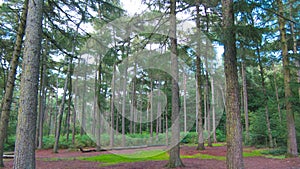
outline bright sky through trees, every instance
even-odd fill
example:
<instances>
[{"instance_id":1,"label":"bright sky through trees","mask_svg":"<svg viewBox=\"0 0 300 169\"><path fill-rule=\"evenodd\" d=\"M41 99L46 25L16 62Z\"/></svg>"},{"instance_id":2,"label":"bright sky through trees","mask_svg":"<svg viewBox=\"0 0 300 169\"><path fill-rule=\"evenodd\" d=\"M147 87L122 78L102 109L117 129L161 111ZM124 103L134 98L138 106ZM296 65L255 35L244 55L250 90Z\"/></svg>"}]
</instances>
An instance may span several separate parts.
<instances>
[{"instance_id":1,"label":"bright sky through trees","mask_svg":"<svg viewBox=\"0 0 300 169\"><path fill-rule=\"evenodd\" d=\"M143 13L146 9L147 11L147 6L143 4L142 4L141 0L120 0L121 2L122 8L127 11L128 14L132 16L134 15ZM218 64L219 63L221 63L222 54L224 53L224 47L219 45L220 44L213 44L214 47L217 53ZM183 19L191 17L188 15L190 14L179 13L177 17ZM191 24L194 24L194 22L191 22Z\"/></svg>"}]
</instances>

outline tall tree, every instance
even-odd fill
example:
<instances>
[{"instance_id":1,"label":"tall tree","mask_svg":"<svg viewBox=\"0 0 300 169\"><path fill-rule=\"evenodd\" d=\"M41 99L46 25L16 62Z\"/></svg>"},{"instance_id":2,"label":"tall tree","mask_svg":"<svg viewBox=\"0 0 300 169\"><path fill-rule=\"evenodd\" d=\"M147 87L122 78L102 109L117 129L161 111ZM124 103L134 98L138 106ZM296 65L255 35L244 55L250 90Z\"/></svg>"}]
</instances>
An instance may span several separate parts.
<instances>
[{"instance_id":1,"label":"tall tree","mask_svg":"<svg viewBox=\"0 0 300 169\"><path fill-rule=\"evenodd\" d=\"M247 83L247 79L245 64L245 59L242 54L243 59L241 65L242 80L243 92L242 90L243 94L243 107L245 119L246 136L245 139L246 137L246 144L248 143L250 139L249 127L249 123L248 106L248 98Z\"/></svg>"},{"instance_id":2,"label":"tall tree","mask_svg":"<svg viewBox=\"0 0 300 169\"><path fill-rule=\"evenodd\" d=\"M37 109L37 105L38 85L40 52L41 48L42 26L42 18L43 0L29 0L27 19L25 34L26 36L25 43L24 56L22 68L23 69L22 74L19 106L18 119L15 148L15 155L13 168L16 169L22 168L23 169L35 169L35 137L36 131Z\"/></svg>"},{"instance_id":3,"label":"tall tree","mask_svg":"<svg viewBox=\"0 0 300 169\"><path fill-rule=\"evenodd\" d=\"M226 81L226 134L227 150L226 161L228 169L239 169L244 168L243 164L242 147L242 130L241 117L239 96L238 81L237 69L236 46L236 42L234 28L234 19L233 4L233 0L222 0L223 22L223 30L224 40L223 38L224 46L224 66Z\"/></svg>"},{"instance_id":4,"label":"tall tree","mask_svg":"<svg viewBox=\"0 0 300 169\"><path fill-rule=\"evenodd\" d=\"M53 147L53 151L54 153L58 153L58 147L61 130L61 126L62 122L64 109L65 105L66 97L69 81L70 79L71 81L70 75L71 77L71 71L73 58L70 55L69 57L71 58L67 58L68 67L67 70L67 77L65 80L63 91L62 101L61 102L58 114L59 118L58 117L58 122L57 127L55 133L56 131L55 138L55 142ZM72 51L71 51L73 56L75 53L76 46L75 43L77 39L79 29L80 25L83 20L80 20L78 24L76 24L76 31L73 36L73 40ZM82 112L83 114L85 113L83 112ZM71 92L70 90L69 92Z\"/></svg>"},{"instance_id":5,"label":"tall tree","mask_svg":"<svg viewBox=\"0 0 300 169\"><path fill-rule=\"evenodd\" d=\"M116 66L114 63L113 68L113 72L111 86L111 98L110 109L111 119L110 136L110 147L113 147L114 143L114 126L115 110L114 104L115 98L115 78Z\"/></svg>"},{"instance_id":6,"label":"tall tree","mask_svg":"<svg viewBox=\"0 0 300 169\"><path fill-rule=\"evenodd\" d=\"M176 0L171 0L170 3L170 31L171 53L171 71L173 76L172 81L172 118L171 116L172 122L172 128L171 126L172 134L172 139L170 153L169 161L167 165L168 167L173 168L178 167L182 167L184 166L180 158L180 147L179 143L180 143L179 139L180 135L180 126L179 117L180 119L179 112L179 93L178 78L179 80L178 73L178 58L176 32Z\"/></svg>"},{"instance_id":7,"label":"tall tree","mask_svg":"<svg viewBox=\"0 0 300 169\"><path fill-rule=\"evenodd\" d=\"M28 6L28 0L25 0L24 3L23 12L20 21L18 29L18 31L14 48L13 54L10 65L10 70L8 74L8 78L6 82L5 93L3 98L2 99L2 110L0 118L1 119L0 124L0 167L4 167L3 158L4 146L4 142L7 135L7 131L11 108L12 101L13 97L13 93L15 82L16 76L16 72L18 65L19 59L21 52L22 44L22 40L24 36L25 32L26 19Z\"/></svg>"},{"instance_id":8,"label":"tall tree","mask_svg":"<svg viewBox=\"0 0 300 169\"><path fill-rule=\"evenodd\" d=\"M70 61L68 63L68 68L67 79L66 77L63 90L63 94L61 103L59 108L58 117L58 121L56 129L55 140L54 146L53 147L53 151L54 153L58 153L58 148L60 135L61 131L61 127L63 116L64 109L65 105L67 90L68 86L68 82L70 74L72 62L72 58L70 58Z\"/></svg>"},{"instance_id":9,"label":"tall tree","mask_svg":"<svg viewBox=\"0 0 300 169\"><path fill-rule=\"evenodd\" d=\"M273 147L273 140L271 131L271 127L269 114L268 99L266 88L265 81L265 75L264 70L262 65L262 61L260 53L260 49L258 45L257 46L257 52L258 58L259 70L261 78L261 84L263 92L263 102L265 105L265 114L267 130L268 130L269 144L270 147Z\"/></svg>"},{"instance_id":10,"label":"tall tree","mask_svg":"<svg viewBox=\"0 0 300 169\"><path fill-rule=\"evenodd\" d=\"M201 71L201 67L200 48L200 44L201 42L199 37L197 43L196 60L196 74L197 92L197 106L198 116L197 121L198 121L197 125L198 139L198 143L197 150L203 150L205 149L204 144L203 129L202 110L202 86ZM196 20L197 34L200 34L200 4L198 1L196 4Z\"/></svg>"},{"instance_id":11,"label":"tall tree","mask_svg":"<svg viewBox=\"0 0 300 169\"><path fill-rule=\"evenodd\" d=\"M290 99L292 97L292 93L290 85L291 76L290 75L290 64L288 52L286 33L285 27L284 8L282 0L277 0L278 10L279 14L278 16L278 20L280 35L281 48L282 52L284 79L285 104L287 123L288 136L287 139L287 152L288 156L293 157L299 156L298 155L297 142L296 138L295 119L294 114L292 110L292 103Z\"/></svg>"}]
</instances>

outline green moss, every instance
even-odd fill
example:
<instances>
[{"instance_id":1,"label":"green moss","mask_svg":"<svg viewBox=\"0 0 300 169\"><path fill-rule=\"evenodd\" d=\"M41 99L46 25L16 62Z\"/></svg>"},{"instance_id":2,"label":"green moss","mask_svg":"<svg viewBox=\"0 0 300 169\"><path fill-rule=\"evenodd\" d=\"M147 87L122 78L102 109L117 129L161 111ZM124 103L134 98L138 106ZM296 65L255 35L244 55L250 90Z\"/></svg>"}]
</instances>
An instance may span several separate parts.
<instances>
[{"instance_id":1,"label":"green moss","mask_svg":"<svg viewBox=\"0 0 300 169\"><path fill-rule=\"evenodd\" d=\"M87 157L82 157L78 159L83 160L89 161L98 162L102 163L102 166L107 166L122 163L138 162L147 161L156 161L167 160L169 159L169 155L165 152L161 150L152 150L148 151L139 151L135 153L129 154L118 154L120 155L114 154L104 154L99 156Z\"/></svg>"},{"instance_id":2,"label":"green moss","mask_svg":"<svg viewBox=\"0 0 300 169\"><path fill-rule=\"evenodd\" d=\"M212 143L213 147L219 147L226 146L226 143L224 142L219 142L217 143ZM189 143L187 144L182 144L185 146L191 147L195 147L199 144L195 143ZM208 145L206 142L205 144L206 148Z\"/></svg>"},{"instance_id":3,"label":"green moss","mask_svg":"<svg viewBox=\"0 0 300 169\"><path fill-rule=\"evenodd\" d=\"M274 159L284 159L287 157L284 155L275 156L273 155L267 155L264 157Z\"/></svg>"},{"instance_id":4,"label":"green moss","mask_svg":"<svg viewBox=\"0 0 300 169\"><path fill-rule=\"evenodd\" d=\"M270 154L275 150L271 149L254 149L256 150L252 150L248 152L244 152L243 155L245 157L259 157L259 156L267 158L278 159L284 159L286 158L285 155Z\"/></svg>"},{"instance_id":5,"label":"green moss","mask_svg":"<svg viewBox=\"0 0 300 169\"><path fill-rule=\"evenodd\" d=\"M263 153L262 155L261 150L253 150L249 152L243 152L243 157L256 157L263 156Z\"/></svg>"}]
</instances>

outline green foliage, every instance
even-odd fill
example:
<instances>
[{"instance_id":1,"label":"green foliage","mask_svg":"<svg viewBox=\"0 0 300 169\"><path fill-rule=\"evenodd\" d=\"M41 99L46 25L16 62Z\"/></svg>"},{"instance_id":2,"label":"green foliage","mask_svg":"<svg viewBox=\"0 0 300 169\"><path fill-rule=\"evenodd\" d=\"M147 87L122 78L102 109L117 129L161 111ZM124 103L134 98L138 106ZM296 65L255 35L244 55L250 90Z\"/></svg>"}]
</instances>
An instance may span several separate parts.
<instances>
[{"instance_id":1,"label":"green foliage","mask_svg":"<svg viewBox=\"0 0 300 169\"><path fill-rule=\"evenodd\" d=\"M218 142L225 142L226 140L226 134L224 130L216 129L216 137Z\"/></svg>"},{"instance_id":2,"label":"green foliage","mask_svg":"<svg viewBox=\"0 0 300 169\"><path fill-rule=\"evenodd\" d=\"M55 139L54 135L49 135L51 136L44 136L43 139L43 148L48 149L54 148L53 147L55 141Z\"/></svg>"},{"instance_id":3,"label":"green foliage","mask_svg":"<svg viewBox=\"0 0 300 169\"><path fill-rule=\"evenodd\" d=\"M198 134L195 132L189 132L181 141L181 143L187 144L192 143L197 143L198 139ZM180 134L184 134L186 133L182 133Z\"/></svg>"},{"instance_id":4,"label":"green foliage","mask_svg":"<svg viewBox=\"0 0 300 169\"><path fill-rule=\"evenodd\" d=\"M9 136L8 138L4 144L4 151L14 151L15 143L15 136L13 135L14 136Z\"/></svg>"},{"instance_id":5,"label":"green foliage","mask_svg":"<svg viewBox=\"0 0 300 169\"><path fill-rule=\"evenodd\" d=\"M269 149L261 151L262 154L267 155L277 156L284 155L287 153L287 149L284 147L276 149Z\"/></svg>"},{"instance_id":6,"label":"green foliage","mask_svg":"<svg viewBox=\"0 0 300 169\"><path fill-rule=\"evenodd\" d=\"M59 144L59 148L65 149L70 148L87 147L93 147L95 146L95 142L87 135L81 135L83 136L77 135L75 137L75 143L73 146L72 141L70 137L68 141L67 142L66 136L61 136L60 139ZM49 149L53 148L53 146L55 142L55 136L53 135L49 135L51 136L44 136L43 139L43 148L45 149Z\"/></svg>"}]
</instances>

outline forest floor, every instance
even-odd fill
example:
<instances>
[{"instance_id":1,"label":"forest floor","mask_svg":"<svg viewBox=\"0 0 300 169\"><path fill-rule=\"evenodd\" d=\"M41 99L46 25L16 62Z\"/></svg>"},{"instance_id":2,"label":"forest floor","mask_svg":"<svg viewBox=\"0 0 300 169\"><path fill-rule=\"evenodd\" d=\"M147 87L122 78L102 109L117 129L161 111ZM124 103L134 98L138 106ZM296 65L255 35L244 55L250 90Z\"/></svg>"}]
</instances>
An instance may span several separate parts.
<instances>
[{"instance_id":1,"label":"forest floor","mask_svg":"<svg viewBox=\"0 0 300 169\"><path fill-rule=\"evenodd\" d=\"M132 153L138 151L137 149L133 149L129 150L121 150L107 151L97 152L83 153L79 151L71 150L61 150L56 154L52 153L52 150L37 150L36 153L37 160L36 165L36 169L96 169L100 168L107 169L155 169L164 168L168 161L165 160L161 161L147 161L137 162L121 163L113 165L105 166L101 166L102 163L98 162L84 161L79 158L84 157L92 157L101 155L105 154L118 153ZM191 158L186 158L182 159L186 169L226 169L226 163L225 159L226 153L226 146L210 147L206 147L206 150L201 151L197 151L195 146L181 146L181 155L186 156L191 156ZM300 169L300 158L285 158L281 159L269 158L266 156L248 156L244 157L244 164L246 169ZM13 164L13 159L6 159L4 163L6 167L3 169L8 169L12 168ZM250 152L256 149L247 147L248 148L244 148L244 152ZM154 149L159 149L159 147L152 148L148 147L146 151ZM201 158L206 156L210 158Z\"/></svg>"}]
</instances>

